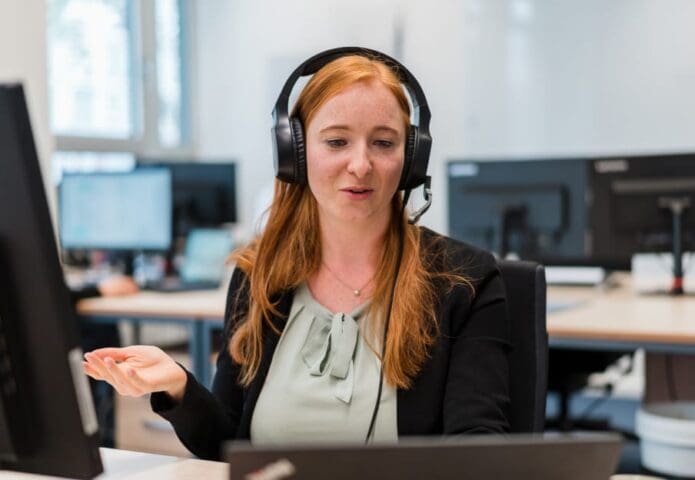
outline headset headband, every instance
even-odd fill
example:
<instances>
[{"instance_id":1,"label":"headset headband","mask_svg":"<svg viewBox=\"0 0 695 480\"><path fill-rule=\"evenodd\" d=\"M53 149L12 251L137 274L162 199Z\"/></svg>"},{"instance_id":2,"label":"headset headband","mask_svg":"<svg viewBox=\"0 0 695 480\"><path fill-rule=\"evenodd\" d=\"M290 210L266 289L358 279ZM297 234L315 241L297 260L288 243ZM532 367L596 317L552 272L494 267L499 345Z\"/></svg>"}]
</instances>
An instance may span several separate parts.
<instances>
[{"instance_id":1,"label":"headset headband","mask_svg":"<svg viewBox=\"0 0 695 480\"><path fill-rule=\"evenodd\" d=\"M288 117L289 99L292 89L299 78L303 76L313 75L324 66L338 58L352 54L375 58L391 66L408 92L412 103L416 126L424 133L429 134L429 124L431 115L424 92L416 79L405 66L393 58L376 50L360 47L341 47L324 51L309 58L293 71L285 83L275 104L273 112L274 121L280 116Z\"/></svg>"}]
</instances>

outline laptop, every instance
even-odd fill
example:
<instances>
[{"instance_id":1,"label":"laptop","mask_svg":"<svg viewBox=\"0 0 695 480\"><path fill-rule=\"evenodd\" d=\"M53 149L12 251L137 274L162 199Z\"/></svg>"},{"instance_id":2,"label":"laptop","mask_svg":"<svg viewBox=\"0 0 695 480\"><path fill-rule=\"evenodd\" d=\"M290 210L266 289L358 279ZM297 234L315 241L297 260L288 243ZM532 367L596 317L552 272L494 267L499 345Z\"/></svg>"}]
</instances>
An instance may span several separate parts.
<instances>
[{"instance_id":1,"label":"laptop","mask_svg":"<svg viewBox=\"0 0 695 480\"><path fill-rule=\"evenodd\" d=\"M218 229L192 229L187 237L182 265L179 270L179 277L167 278L147 288L151 290L163 292L171 292L195 290L215 289L219 288L225 274L225 262L233 247L230 231Z\"/></svg>"},{"instance_id":2,"label":"laptop","mask_svg":"<svg viewBox=\"0 0 695 480\"><path fill-rule=\"evenodd\" d=\"M403 480L442 480L455 479L478 480L530 479L539 480L606 480L615 472L622 447L622 438L616 433L588 433L584 434L547 434L543 436L520 435L492 436L438 437L434 438L416 437L402 440L397 444L368 445L337 445L277 447L253 447L249 443L230 442L224 446L224 459L229 462L230 480L245 480L324 479L339 480L396 478Z\"/></svg>"}]
</instances>

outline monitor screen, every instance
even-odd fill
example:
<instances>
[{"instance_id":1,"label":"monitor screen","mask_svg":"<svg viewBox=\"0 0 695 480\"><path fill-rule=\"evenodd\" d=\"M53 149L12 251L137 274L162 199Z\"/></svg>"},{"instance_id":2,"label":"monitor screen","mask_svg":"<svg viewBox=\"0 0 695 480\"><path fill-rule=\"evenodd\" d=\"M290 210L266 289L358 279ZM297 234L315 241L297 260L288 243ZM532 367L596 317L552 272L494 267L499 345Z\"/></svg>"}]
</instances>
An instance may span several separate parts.
<instances>
[{"instance_id":1,"label":"monitor screen","mask_svg":"<svg viewBox=\"0 0 695 480\"><path fill-rule=\"evenodd\" d=\"M220 282L224 275L226 261L233 248L232 237L228 231L219 229L193 229L188 236L186 242L184 262L180 272L182 280L190 282L204 281L213 282Z\"/></svg>"},{"instance_id":2,"label":"monitor screen","mask_svg":"<svg viewBox=\"0 0 695 480\"><path fill-rule=\"evenodd\" d=\"M60 234L62 246L67 249L91 249L159 251L168 250L171 244L172 216L171 172L165 168L148 168L122 173L65 174L59 188L60 210Z\"/></svg>"},{"instance_id":3,"label":"monitor screen","mask_svg":"<svg viewBox=\"0 0 695 480\"><path fill-rule=\"evenodd\" d=\"M159 159L139 159L138 163L142 166L160 166L168 168L172 172L173 205L173 233L175 238L186 238L192 229L204 227L218 227L226 223L233 223L237 221L236 193L236 169L234 163L226 162L185 162L163 161Z\"/></svg>"},{"instance_id":4,"label":"monitor screen","mask_svg":"<svg viewBox=\"0 0 695 480\"><path fill-rule=\"evenodd\" d=\"M22 88L16 85L0 86L0 469L6 469L73 478L92 478L102 471L98 445L98 426L87 380L81 368L82 355L75 313L64 282Z\"/></svg>"},{"instance_id":5,"label":"monitor screen","mask_svg":"<svg viewBox=\"0 0 695 480\"><path fill-rule=\"evenodd\" d=\"M590 212L594 233L594 249L598 256L619 258L629 264L632 254L640 252L671 252L673 245L673 215L668 202L680 202L685 204L681 214L682 247L684 251L695 251L695 153L604 158L594 159L591 163L591 181L594 201Z\"/></svg>"},{"instance_id":6,"label":"monitor screen","mask_svg":"<svg viewBox=\"0 0 695 480\"><path fill-rule=\"evenodd\" d=\"M563 159L559 160L473 160L451 161L448 165L449 201L449 232L452 237L494 252L502 256L514 254L523 259L535 260L550 264L591 264L591 251L587 239L588 224L586 200L587 182L587 161L580 159Z\"/></svg>"}]
</instances>

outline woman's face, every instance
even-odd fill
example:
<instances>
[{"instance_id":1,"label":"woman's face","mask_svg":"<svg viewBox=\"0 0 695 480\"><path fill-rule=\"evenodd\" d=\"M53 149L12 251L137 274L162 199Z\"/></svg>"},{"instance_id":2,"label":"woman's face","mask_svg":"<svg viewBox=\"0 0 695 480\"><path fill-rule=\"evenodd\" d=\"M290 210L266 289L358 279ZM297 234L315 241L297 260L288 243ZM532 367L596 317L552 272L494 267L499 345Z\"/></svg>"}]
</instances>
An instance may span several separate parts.
<instances>
[{"instance_id":1,"label":"woman's face","mask_svg":"<svg viewBox=\"0 0 695 480\"><path fill-rule=\"evenodd\" d=\"M390 214L390 202L397 189L404 161L405 129L402 112L394 95L379 81L357 83L326 101L317 111L306 130L307 160L307 173L309 186L318 204L321 221L364 223L388 222Z\"/></svg>"}]
</instances>

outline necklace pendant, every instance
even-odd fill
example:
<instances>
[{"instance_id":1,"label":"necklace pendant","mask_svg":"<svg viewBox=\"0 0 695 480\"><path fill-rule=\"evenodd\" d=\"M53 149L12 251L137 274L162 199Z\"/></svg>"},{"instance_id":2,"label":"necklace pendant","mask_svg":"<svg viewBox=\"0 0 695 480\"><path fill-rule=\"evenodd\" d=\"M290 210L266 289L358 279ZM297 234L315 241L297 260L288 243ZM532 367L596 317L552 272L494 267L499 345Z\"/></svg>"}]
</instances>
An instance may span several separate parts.
<instances>
[{"instance_id":1,"label":"necklace pendant","mask_svg":"<svg viewBox=\"0 0 695 480\"><path fill-rule=\"evenodd\" d=\"M355 297L359 297L361 293L359 289L358 291L357 289L353 291L353 293Z\"/></svg>"}]
</instances>

